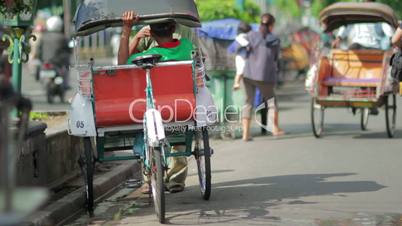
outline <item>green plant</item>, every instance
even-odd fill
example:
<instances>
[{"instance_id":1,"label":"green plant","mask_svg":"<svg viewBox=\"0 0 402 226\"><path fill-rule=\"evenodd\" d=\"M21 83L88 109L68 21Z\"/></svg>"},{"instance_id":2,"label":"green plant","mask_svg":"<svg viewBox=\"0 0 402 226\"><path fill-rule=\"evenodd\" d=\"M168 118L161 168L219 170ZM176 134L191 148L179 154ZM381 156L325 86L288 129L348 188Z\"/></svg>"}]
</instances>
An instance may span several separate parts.
<instances>
[{"instance_id":1,"label":"green plant","mask_svg":"<svg viewBox=\"0 0 402 226\"><path fill-rule=\"evenodd\" d=\"M13 17L21 13L26 13L32 11L33 1L34 0L0 0L0 14L4 15L7 17Z\"/></svg>"},{"instance_id":2,"label":"green plant","mask_svg":"<svg viewBox=\"0 0 402 226\"><path fill-rule=\"evenodd\" d=\"M49 117L50 116L46 113L42 112L31 112L30 115L30 120L40 121L47 120Z\"/></svg>"},{"instance_id":3,"label":"green plant","mask_svg":"<svg viewBox=\"0 0 402 226\"><path fill-rule=\"evenodd\" d=\"M284 12L288 15L294 17L300 17L302 14L302 8L299 6L298 1L294 0L275 0L274 2L277 7L283 12Z\"/></svg>"},{"instance_id":4,"label":"green plant","mask_svg":"<svg viewBox=\"0 0 402 226\"><path fill-rule=\"evenodd\" d=\"M230 18L235 18L251 23L257 22L259 18L260 14L260 10L258 6L253 1L249 0L245 0L244 11L241 11L237 6L236 8L235 0L197 0L197 4L200 16L202 21L207 21L219 19Z\"/></svg>"}]
</instances>

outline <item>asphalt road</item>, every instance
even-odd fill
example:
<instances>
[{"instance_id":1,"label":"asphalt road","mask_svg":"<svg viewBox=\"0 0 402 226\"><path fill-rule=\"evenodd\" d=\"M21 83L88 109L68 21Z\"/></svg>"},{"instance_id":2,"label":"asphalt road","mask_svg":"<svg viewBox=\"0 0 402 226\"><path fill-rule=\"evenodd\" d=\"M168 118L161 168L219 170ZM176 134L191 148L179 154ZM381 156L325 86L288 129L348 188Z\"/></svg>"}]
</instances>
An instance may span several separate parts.
<instances>
[{"instance_id":1,"label":"asphalt road","mask_svg":"<svg viewBox=\"0 0 402 226\"><path fill-rule=\"evenodd\" d=\"M370 118L368 131L362 132L359 125L360 116L353 116L351 112L344 109L328 110L326 116L326 130L323 138L318 140L312 136L309 117L309 98L302 88L302 84L288 86L281 91L280 105L281 109L281 124L288 134L280 138L265 136L256 137L253 142L243 142L239 140L212 141L215 152L212 159L213 177L213 189L210 201L204 201L200 198L197 173L194 160L190 160L190 168L185 192L167 195L167 223L175 225L262 225L320 226L393 225L401 225L402 201L402 130L401 110L398 119L398 131L395 139L387 139L385 132L385 118L382 109L378 116ZM99 204L95 213L96 217L90 220L84 214L68 225L159 225L156 219L153 207L149 199L128 188L122 187L116 194ZM398 102L402 108L402 102L399 97Z\"/></svg>"}]
</instances>

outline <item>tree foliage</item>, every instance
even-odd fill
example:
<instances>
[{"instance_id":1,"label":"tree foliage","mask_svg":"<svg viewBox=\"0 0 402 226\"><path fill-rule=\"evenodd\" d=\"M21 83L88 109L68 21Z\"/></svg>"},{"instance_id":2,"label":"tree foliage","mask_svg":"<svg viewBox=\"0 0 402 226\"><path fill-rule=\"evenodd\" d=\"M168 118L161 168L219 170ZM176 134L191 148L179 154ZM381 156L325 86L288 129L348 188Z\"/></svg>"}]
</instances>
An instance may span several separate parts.
<instances>
[{"instance_id":1,"label":"tree foliage","mask_svg":"<svg viewBox=\"0 0 402 226\"><path fill-rule=\"evenodd\" d=\"M394 10L397 14L399 19L401 19L402 17L402 2L399 0L377 0L377 2L379 2L387 4L392 8L394 9Z\"/></svg>"},{"instance_id":2,"label":"tree foliage","mask_svg":"<svg viewBox=\"0 0 402 226\"><path fill-rule=\"evenodd\" d=\"M236 5L235 0L198 0L196 1L199 13L202 21L207 21L219 19L230 18L235 18L251 23L257 22L259 18L260 14L260 10L258 6L251 0L245 0L244 11L240 10Z\"/></svg>"},{"instance_id":3,"label":"tree foliage","mask_svg":"<svg viewBox=\"0 0 402 226\"><path fill-rule=\"evenodd\" d=\"M27 1L19 0L0 0L0 14L8 17L12 17L19 14L24 13L28 13L26 12L32 11L33 1L31 0Z\"/></svg>"},{"instance_id":4,"label":"tree foliage","mask_svg":"<svg viewBox=\"0 0 402 226\"><path fill-rule=\"evenodd\" d=\"M292 1L286 0L274 0L273 3L282 11L286 13L290 16L296 17L300 17L302 14L302 10L300 6L299 5L297 0L290 0Z\"/></svg>"}]
</instances>

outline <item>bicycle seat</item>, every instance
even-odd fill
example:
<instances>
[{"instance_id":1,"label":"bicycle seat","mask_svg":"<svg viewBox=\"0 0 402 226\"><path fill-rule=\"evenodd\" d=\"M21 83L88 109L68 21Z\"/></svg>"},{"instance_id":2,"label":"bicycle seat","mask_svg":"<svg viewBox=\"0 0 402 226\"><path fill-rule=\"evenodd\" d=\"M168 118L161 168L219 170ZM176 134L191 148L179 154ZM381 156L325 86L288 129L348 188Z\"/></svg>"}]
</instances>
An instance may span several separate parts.
<instances>
[{"instance_id":1,"label":"bicycle seat","mask_svg":"<svg viewBox=\"0 0 402 226\"><path fill-rule=\"evenodd\" d=\"M158 63L162 55L158 54L151 54L149 55L145 55L136 57L132 62L134 64L140 67L145 68L145 69L154 67L156 63Z\"/></svg>"}]
</instances>

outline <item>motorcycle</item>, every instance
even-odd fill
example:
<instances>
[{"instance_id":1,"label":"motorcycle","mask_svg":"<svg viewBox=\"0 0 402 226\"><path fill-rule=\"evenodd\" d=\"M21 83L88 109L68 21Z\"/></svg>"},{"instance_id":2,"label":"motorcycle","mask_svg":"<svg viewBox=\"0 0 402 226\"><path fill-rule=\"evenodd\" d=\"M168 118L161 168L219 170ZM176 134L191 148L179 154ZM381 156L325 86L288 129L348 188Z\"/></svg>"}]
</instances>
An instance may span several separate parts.
<instances>
[{"instance_id":1,"label":"motorcycle","mask_svg":"<svg viewBox=\"0 0 402 226\"><path fill-rule=\"evenodd\" d=\"M59 96L61 104L62 103L64 103L65 99L65 95L66 89L64 85L64 75L67 71L63 67L59 67L54 64L48 63L44 63L41 68L39 73L41 82L43 83L46 88L46 93L47 101L50 105L54 103L54 98L55 96Z\"/></svg>"}]
</instances>

